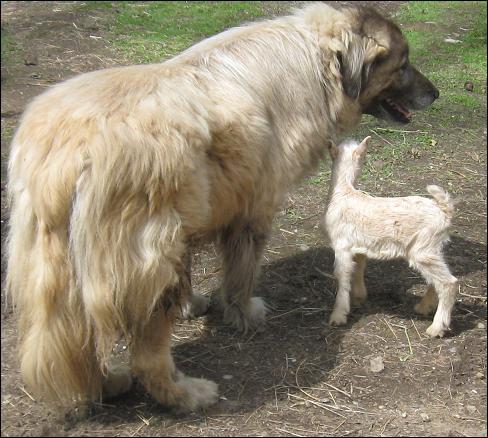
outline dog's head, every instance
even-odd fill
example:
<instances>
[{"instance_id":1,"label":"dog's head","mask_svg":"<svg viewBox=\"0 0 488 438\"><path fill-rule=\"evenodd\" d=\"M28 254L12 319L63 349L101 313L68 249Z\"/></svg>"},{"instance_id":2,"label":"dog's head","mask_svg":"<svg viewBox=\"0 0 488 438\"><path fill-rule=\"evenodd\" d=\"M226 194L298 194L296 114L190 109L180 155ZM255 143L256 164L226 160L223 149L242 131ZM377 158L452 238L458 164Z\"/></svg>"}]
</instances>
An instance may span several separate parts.
<instances>
[{"instance_id":1,"label":"dog's head","mask_svg":"<svg viewBox=\"0 0 488 438\"><path fill-rule=\"evenodd\" d=\"M340 76L343 92L351 99L359 103L362 113L370 114L376 117L407 124L411 119L411 110L421 110L427 107L439 97L439 90L409 62L409 48L406 40L398 26L372 9L361 7L345 8L338 11L327 6L327 24L321 30L321 44L326 51L334 54L333 58L328 60L336 76Z\"/></svg>"}]
</instances>

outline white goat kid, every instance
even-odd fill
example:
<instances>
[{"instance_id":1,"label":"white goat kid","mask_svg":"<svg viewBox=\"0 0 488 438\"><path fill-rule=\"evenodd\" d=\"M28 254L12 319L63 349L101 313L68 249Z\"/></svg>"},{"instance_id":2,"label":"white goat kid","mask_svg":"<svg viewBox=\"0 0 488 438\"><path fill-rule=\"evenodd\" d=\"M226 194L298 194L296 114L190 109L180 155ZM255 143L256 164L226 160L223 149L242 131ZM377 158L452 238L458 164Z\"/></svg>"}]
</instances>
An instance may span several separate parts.
<instances>
[{"instance_id":1,"label":"white goat kid","mask_svg":"<svg viewBox=\"0 0 488 438\"><path fill-rule=\"evenodd\" d=\"M335 264L334 273L339 285L334 308L330 318L330 325L346 324L350 308L350 300L354 306L359 305L366 299L367 293L364 281L364 273L367 257L378 259L404 258L423 275L429 286L427 292L422 299L415 307L416 312L427 316L437 308L433 322L427 330L427 334L432 337L444 335L445 330L449 329L452 309L455 303L457 288L457 279L451 274L442 254L443 244L449 240L448 231L454 209L448 194L440 187L432 185L426 187L433 199L418 196L396 197L374 197L356 189L355 185L366 154L367 143L371 137L367 137L360 144L353 140L347 140L337 147L331 144L329 151L333 161L332 179L329 193L328 206L322 225L329 236L331 245L335 252Z\"/></svg>"}]
</instances>

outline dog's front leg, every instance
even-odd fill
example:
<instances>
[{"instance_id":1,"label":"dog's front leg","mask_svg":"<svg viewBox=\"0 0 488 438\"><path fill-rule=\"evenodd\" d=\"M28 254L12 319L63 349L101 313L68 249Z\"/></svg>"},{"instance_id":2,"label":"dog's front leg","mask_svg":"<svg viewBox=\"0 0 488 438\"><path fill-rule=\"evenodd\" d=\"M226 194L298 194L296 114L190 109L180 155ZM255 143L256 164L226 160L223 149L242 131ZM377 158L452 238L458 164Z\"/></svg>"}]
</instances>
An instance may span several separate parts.
<instances>
[{"instance_id":1,"label":"dog's front leg","mask_svg":"<svg viewBox=\"0 0 488 438\"><path fill-rule=\"evenodd\" d=\"M249 329L263 329L265 322L266 306L262 298L251 297L259 271L262 253L267 240L269 224L264 226L252 221L240 221L228 227L221 234L218 242L222 257L224 276L221 291L221 299L224 309L224 321L231 324L241 331L245 332Z\"/></svg>"}]
</instances>

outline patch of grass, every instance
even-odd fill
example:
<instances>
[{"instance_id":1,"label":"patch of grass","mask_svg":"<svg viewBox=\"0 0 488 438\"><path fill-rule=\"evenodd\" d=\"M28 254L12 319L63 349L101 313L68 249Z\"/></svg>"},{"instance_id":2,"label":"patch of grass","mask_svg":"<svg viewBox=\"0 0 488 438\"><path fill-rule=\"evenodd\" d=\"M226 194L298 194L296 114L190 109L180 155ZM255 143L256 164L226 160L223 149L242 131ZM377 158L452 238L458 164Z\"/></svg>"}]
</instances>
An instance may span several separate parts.
<instances>
[{"instance_id":1,"label":"patch of grass","mask_svg":"<svg viewBox=\"0 0 488 438\"><path fill-rule=\"evenodd\" d=\"M486 90L486 32L487 2L434 2L427 1L423 2L410 2L397 14L397 20L404 25L404 33L410 44L412 62L421 66L423 72L427 74L437 85L441 93L441 98L432 108L435 113L435 106L440 105L442 109L448 111L453 105L455 112L458 105L464 108L479 108L483 106L483 98L479 98ZM468 79L474 83L474 94L468 95L464 88L464 84ZM456 43L445 42L446 37L460 41Z\"/></svg>"},{"instance_id":2,"label":"patch of grass","mask_svg":"<svg viewBox=\"0 0 488 438\"><path fill-rule=\"evenodd\" d=\"M1 61L2 63L11 61L14 58L20 47L16 40L12 36L4 27L1 27Z\"/></svg>"},{"instance_id":3,"label":"patch of grass","mask_svg":"<svg viewBox=\"0 0 488 438\"><path fill-rule=\"evenodd\" d=\"M198 41L233 26L238 25L262 15L261 2L247 1L223 1L219 2L205 1L190 1L186 2L174 1L130 2L126 1L116 2L103 2L95 1L85 3L85 8L99 8L110 9L116 18L110 28L113 38L113 44L121 50L127 58L134 62L145 63L161 61L183 50Z\"/></svg>"},{"instance_id":4,"label":"patch of grass","mask_svg":"<svg viewBox=\"0 0 488 438\"><path fill-rule=\"evenodd\" d=\"M431 156L442 155L442 145L454 130L462 130L466 133L478 133L486 124L486 2L444 2L421 1L408 3L396 13L395 22L400 23L403 32L409 42L411 62L424 73L440 90L440 98L426 110L415 113L412 124L394 126L388 125L369 116L365 116L354 137L361 139L368 135L373 136L370 156L362 175L362 180L387 178L393 169L395 173L404 166L415 162L426 155ZM468 79L474 83L474 92L467 92L463 86ZM447 38L459 39L460 43L451 44L443 41Z\"/></svg>"},{"instance_id":5,"label":"patch of grass","mask_svg":"<svg viewBox=\"0 0 488 438\"><path fill-rule=\"evenodd\" d=\"M330 160L328 156L324 161L321 162L319 170L317 174L306 179L304 184L311 185L322 185L327 184L331 177Z\"/></svg>"}]
</instances>

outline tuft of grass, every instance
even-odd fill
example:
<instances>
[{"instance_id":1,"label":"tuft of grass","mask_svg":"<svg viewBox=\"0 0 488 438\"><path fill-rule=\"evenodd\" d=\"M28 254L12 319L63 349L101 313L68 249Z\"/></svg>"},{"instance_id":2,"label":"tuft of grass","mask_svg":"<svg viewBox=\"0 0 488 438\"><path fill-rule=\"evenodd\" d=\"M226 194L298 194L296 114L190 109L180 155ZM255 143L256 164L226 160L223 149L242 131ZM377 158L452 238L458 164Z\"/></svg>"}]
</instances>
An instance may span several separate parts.
<instances>
[{"instance_id":1,"label":"tuft of grass","mask_svg":"<svg viewBox=\"0 0 488 438\"><path fill-rule=\"evenodd\" d=\"M17 42L7 30L2 26L1 29L1 60L2 64L5 62L9 62L13 59L20 48L19 44Z\"/></svg>"},{"instance_id":2,"label":"tuft of grass","mask_svg":"<svg viewBox=\"0 0 488 438\"><path fill-rule=\"evenodd\" d=\"M115 2L108 2L92 1L84 4L84 8L100 8L109 9L113 14L115 18L109 30L113 36L113 44L122 51L127 58L134 62L142 63L159 62L183 50L198 41L226 29L250 20L262 15L263 11L260 2L248 1L223 1L219 2L207 1L168 1L134 2L125 1Z\"/></svg>"}]
</instances>

